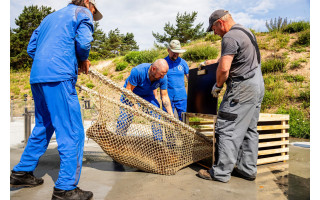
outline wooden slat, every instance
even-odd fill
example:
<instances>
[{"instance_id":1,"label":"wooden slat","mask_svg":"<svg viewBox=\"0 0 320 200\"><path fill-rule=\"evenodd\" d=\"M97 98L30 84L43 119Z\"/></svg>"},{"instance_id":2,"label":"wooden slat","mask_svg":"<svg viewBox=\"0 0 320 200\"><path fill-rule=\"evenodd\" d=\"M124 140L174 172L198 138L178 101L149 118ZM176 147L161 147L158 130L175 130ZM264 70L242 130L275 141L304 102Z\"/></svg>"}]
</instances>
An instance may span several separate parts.
<instances>
[{"instance_id":1,"label":"wooden slat","mask_svg":"<svg viewBox=\"0 0 320 200\"><path fill-rule=\"evenodd\" d=\"M289 118L289 115L281 114L272 114L264 113L260 113L259 117L259 121L261 122L270 121L280 121L287 120L288 122Z\"/></svg>"},{"instance_id":2,"label":"wooden slat","mask_svg":"<svg viewBox=\"0 0 320 200\"><path fill-rule=\"evenodd\" d=\"M260 156L261 155L266 155L280 153L285 153L289 152L289 148L288 147L286 148L272 149L268 150L264 150L258 151L258 155Z\"/></svg>"},{"instance_id":3,"label":"wooden slat","mask_svg":"<svg viewBox=\"0 0 320 200\"><path fill-rule=\"evenodd\" d=\"M214 128L212 127L202 127L200 128L196 128L196 130L200 132L207 131L212 131L213 133Z\"/></svg>"},{"instance_id":4,"label":"wooden slat","mask_svg":"<svg viewBox=\"0 0 320 200\"><path fill-rule=\"evenodd\" d=\"M202 121L198 122L189 122L190 127L192 125L214 125L215 122L213 121Z\"/></svg>"},{"instance_id":5,"label":"wooden slat","mask_svg":"<svg viewBox=\"0 0 320 200\"><path fill-rule=\"evenodd\" d=\"M258 131L265 130L272 130L285 129L289 129L289 125L268 125L260 126L262 125L258 126L257 125L257 129Z\"/></svg>"},{"instance_id":6,"label":"wooden slat","mask_svg":"<svg viewBox=\"0 0 320 200\"><path fill-rule=\"evenodd\" d=\"M289 140L284 140L286 141L279 141L269 142L265 142L259 143L259 148L264 147L277 146L289 144Z\"/></svg>"},{"instance_id":7,"label":"wooden slat","mask_svg":"<svg viewBox=\"0 0 320 200\"><path fill-rule=\"evenodd\" d=\"M257 164L258 165L270 163L284 161L289 160L289 155L284 155L286 156L277 156L273 157L265 158L258 159Z\"/></svg>"},{"instance_id":8,"label":"wooden slat","mask_svg":"<svg viewBox=\"0 0 320 200\"><path fill-rule=\"evenodd\" d=\"M278 133L274 134L259 134L259 139L267 139L278 138L282 138L289 137L289 133Z\"/></svg>"}]
</instances>

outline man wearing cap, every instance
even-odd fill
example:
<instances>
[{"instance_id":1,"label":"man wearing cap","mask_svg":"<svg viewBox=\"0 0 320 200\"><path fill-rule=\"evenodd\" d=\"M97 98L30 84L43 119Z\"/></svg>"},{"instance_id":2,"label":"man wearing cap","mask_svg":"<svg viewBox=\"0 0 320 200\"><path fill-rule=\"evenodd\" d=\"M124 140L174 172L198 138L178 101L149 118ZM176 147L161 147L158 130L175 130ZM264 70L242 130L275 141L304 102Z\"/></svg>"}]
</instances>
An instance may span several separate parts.
<instances>
[{"instance_id":1,"label":"man wearing cap","mask_svg":"<svg viewBox=\"0 0 320 200\"><path fill-rule=\"evenodd\" d=\"M94 0L73 0L68 6L48 15L43 20L37 29L33 32L27 48L27 52L33 60L30 77L30 83L35 105L35 126L19 162L13 169L10 178L10 184L14 187L34 187L43 184L43 179L34 177L33 172L38 164L40 157L45 153L53 133L55 131L60 159L60 172L53 191L52 199L80 199L78 200L92 199L93 193L89 191L83 191L77 187L80 177L82 164L84 141L84 130L81 117L80 105L75 87L78 73L83 72L87 74L91 62L88 59L94 29L93 20L98 21L103 17L97 9Z\"/></svg>"},{"instance_id":2,"label":"man wearing cap","mask_svg":"<svg viewBox=\"0 0 320 200\"><path fill-rule=\"evenodd\" d=\"M176 109L180 120L182 121L182 115L181 117L182 112L186 112L187 106L187 94L185 88L184 75L188 80L189 72L189 68L186 61L180 57L179 56L180 53L185 53L183 52L187 51L182 49L179 41L177 40L173 40L169 43L168 47L167 52L168 50L168 57L164 58L167 62L169 66L169 69L167 74L168 82L168 92L171 103L172 110ZM166 111L166 109L164 105L162 110Z\"/></svg>"},{"instance_id":3,"label":"man wearing cap","mask_svg":"<svg viewBox=\"0 0 320 200\"><path fill-rule=\"evenodd\" d=\"M251 181L255 180L257 172L258 143L259 137L257 130L257 124L262 101L264 94L264 83L261 71L260 54L256 39L252 32L248 29L239 24L235 23L228 11L222 10L216 10L211 15L209 19L209 25L207 32L214 31L214 33L222 37L221 50L221 55L216 74L216 83L212 89L212 94L216 99L226 81L227 88L219 108L217 120L215 128L216 142L216 157L215 162L210 170L200 170L197 175L205 179L226 182L230 180L232 174ZM206 65L213 64L216 60L208 60L199 65Z\"/></svg>"}]
</instances>

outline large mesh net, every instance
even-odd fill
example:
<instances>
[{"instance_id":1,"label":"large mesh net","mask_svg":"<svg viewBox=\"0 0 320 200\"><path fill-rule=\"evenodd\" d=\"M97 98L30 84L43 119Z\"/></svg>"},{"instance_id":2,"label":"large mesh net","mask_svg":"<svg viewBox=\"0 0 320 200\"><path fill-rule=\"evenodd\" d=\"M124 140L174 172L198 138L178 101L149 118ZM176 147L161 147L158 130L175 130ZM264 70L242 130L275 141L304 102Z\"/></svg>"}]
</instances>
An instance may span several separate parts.
<instances>
[{"instance_id":1,"label":"large mesh net","mask_svg":"<svg viewBox=\"0 0 320 200\"><path fill-rule=\"evenodd\" d=\"M118 85L98 72L90 69L89 74L91 80L95 86L95 90L79 85L78 86L89 94L99 112L98 118L86 132L87 137L92 139L111 157L119 163L145 171L155 173L167 175L172 175L182 168L188 165L198 161L212 156L212 141L211 141L191 127L182 122L123 87Z\"/></svg>"}]
</instances>

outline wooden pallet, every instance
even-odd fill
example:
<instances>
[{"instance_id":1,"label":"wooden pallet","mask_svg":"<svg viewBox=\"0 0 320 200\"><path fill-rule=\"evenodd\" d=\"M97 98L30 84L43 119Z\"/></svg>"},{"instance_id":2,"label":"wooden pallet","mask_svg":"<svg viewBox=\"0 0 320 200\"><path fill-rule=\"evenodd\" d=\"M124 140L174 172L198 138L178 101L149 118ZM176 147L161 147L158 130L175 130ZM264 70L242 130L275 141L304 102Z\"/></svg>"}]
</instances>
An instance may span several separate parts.
<instances>
[{"instance_id":1,"label":"wooden pallet","mask_svg":"<svg viewBox=\"0 0 320 200\"><path fill-rule=\"evenodd\" d=\"M257 129L259 133L259 145L258 158L257 165L279 162L281 161L286 162L289 158L289 135L288 131L289 127L289 115L275 114L260 113ZM216 121L216 115L211 115L191 113L184 113L184 122L195 128L195 129L208 137L212 138L215 143L214 136L214 125ZM213 148L213 156L215 150ZM214 162L214 155L213 160Z\"/></svg>"}]
</instances>

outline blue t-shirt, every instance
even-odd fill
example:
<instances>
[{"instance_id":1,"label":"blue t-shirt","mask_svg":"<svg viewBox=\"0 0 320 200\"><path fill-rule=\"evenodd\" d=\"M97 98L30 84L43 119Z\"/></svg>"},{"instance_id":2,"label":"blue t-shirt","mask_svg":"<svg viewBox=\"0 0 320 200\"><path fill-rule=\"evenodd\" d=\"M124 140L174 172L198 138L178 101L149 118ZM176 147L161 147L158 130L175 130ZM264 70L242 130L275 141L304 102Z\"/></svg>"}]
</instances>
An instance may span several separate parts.
<instances>
[{"instance_id":1,"label":"blue t-shirt","mask_svg":"<svg viewBox=\"0 0 320 200\"><path fill-rule=\"evenodd\" d=\"M164 78L158 80L151 83L151 82L149 78L148 71L151 65L150 63L142 63L132 69L130 75L126 80L124 86L125 88L127 85L128 81L129 81L131 85L136 86L133 91L133 93L134 93L141 97L145 99L147 99L150 97L154 97L153 90L154 90L160 87L160 89L165 90L167 89L167 77L165 74Z\"/></svg>"},{"instance_id":2,"label":"blue t-shirt","mask_svg":"<svg viewBox=\"0 0 320 200\"><path fill-rule=\"evenodd\" d=\"M173 61L167 56L168 57L164 58L167 62L169 66L169 69L167 74L168 80L168 94L171 101L175 101L180 100L187 99L187 94L185 88L184 80L184 76L189 73L189 68L185 60L179 57L174 61Z\"/></svg>"}]
</instances>

